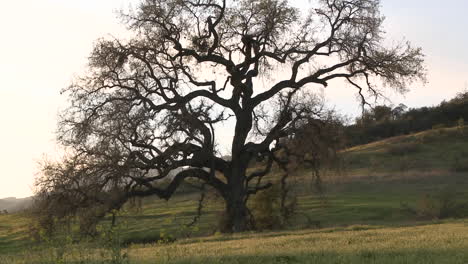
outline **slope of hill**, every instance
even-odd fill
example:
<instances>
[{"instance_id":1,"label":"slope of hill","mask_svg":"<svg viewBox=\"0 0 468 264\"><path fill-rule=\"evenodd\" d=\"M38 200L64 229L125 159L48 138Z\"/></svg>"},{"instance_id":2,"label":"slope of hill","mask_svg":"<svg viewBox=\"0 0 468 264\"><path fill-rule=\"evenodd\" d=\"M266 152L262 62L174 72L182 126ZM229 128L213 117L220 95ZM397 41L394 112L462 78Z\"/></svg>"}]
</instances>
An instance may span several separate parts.
<instances>
[{"instance_id":1,"label":"slope of hill","mask_svg":"<svg viewBox=\"0 0 468 264\"><path fill-rule=\"evenodd\" d=\"M456 127L452 128L447 128L433 129L413 134L394 137L350 148L343 152L346 164L353 174L365 171L369 174L373 172L380 173L389 173L415 171L419 173L426 173L431 171L448 172L468 172L468 127L461 128Z\"/></svg>"},{"instance_id":2,"label":"slope of hill","mask_svg":"<svg viewBox=\"0 0 468 264\"><path fill-rule=\"evenodd\" d=\"M430 107L411 108L407 110L405 105L400 105L392 109L390 106L380 105L365 111L362 116L356 119L356 124L349 125L345 128L345 132L349 146L355 146L371 142L380 139L424 131L436 127L448 127L461 125L465 124L468 119L468 90L457 94L453 99L446 101L442 101L439 105Z\"/></svg>"},{"instance_id":3,"label":"slope of hill","mask_svg":"<svg viewBox=\"0 0 468 264\"><path fill-rule=\"evenodd\" d=\"M0 211L4 211L5 210L11 213L17 212L23 210L27 208L31 205L32 199L32 197L22 198L9 197L7 198L0 199Z\"/></svg>"},{"instance_id":4,"label":"slope of hill","mask_svg":"<svg viewBox=\"0 0 468 264\"><path fill-rule=\"evenodd\" d=\"M461 244L447 244L447 251L436 251L437 246L451 239L441 229L454 227L455 233L465 237L468 233L462 228L468 216L468 132L455 128L447 128L426 131L415 134L391 138L351 148L341 152L345 169L343 173L338 174L331 170L324 174L325 193L319 195L312 191L312 182L309 169L297 171L292 182L302 188L296 193L298 203L296 215L287 227L291 233L273 233L264 235L257 233L242 234L242 238L213 247L217 255L212 258L196 250L203 247L198 242L209 241L230 240L230 237L215 235L223 207L222 201L211 193L207 195L203 213L195 226L187 226L196 215L199 197L196 193L182 190L168 202L151 197L141 201L141 207L136 209L131 203L117 219L122 226L120 240L129 243L151 243L165 237L176 237L180 242L167 246L155 247L151 245L130 247L130 256L140 260L139 254L153 260L176 248L194 252L186 256L179 250L173 255L174 263L189 263L192 256L205 262L225 260L229 263L252 257L255 252L239 248L239 252L234 249L239 241L263 246L271 242L258 259L259 263L282 260L284 255L303 261L320 260L323 256L326 261L317 263L363 263L367 260L377 263L392 256L402 263L418 263L413 261L427 255L442 260L447 257L447 263L464 263L456 261L467 260L460 250ZM26 228L19 226L18 222L27 223L25 216L11 216L0 216L0 253L10 252L26 246ZM392 245L382 244L378 249L370 246L379 244L384 238L400 232L404 230L401 234L418 230L418 237L400 237L394 241L395 245L410 245L393 254L390 249L383 253L379 250ZM266 251L276 252L282 240L300 244L304 241L326 241L316 250L307 246L297 252L292 248L282 250L280 256ZM420 226L439 221L443 203L456 211L448 215L449 220L443 220L448 226L434 225L427 229ZM382 231L358 233L362 228L353 229L354 224ZM427 236L436 236L441 235L424 247L417 247L407 243L421 246ZM343 243L343 252L334 247L335 243ZM111 218L102 221L103 226L110 225ZM312 231L307 229L315 226L323 229ZM337 238L328 237L327 233L336 234ZM351 255L350 251L363 253ZM343 225L352 227L343 230ZM331 252L328 257L322 252ZM458 255L458 260L449 258ZM158 251L159 256L150 253ZM7 228L15 223L15 228ZM195 237L188 241L185 237Z\"/></svg>"}]
</instances>

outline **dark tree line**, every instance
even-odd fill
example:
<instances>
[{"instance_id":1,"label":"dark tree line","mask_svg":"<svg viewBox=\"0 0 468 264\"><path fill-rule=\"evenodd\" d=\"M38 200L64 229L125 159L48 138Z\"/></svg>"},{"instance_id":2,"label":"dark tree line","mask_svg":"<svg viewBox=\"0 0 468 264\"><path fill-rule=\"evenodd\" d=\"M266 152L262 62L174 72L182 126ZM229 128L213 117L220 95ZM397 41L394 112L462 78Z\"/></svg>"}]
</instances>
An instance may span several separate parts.
<instances>
[{"instance_id":1,"label":"dark tree line","mask_svg":"<svg viewBox=\"0 0 468 264\"><path fill-rule=\"evenodd\" d=\"M418 132L438 127L451 127L460 125L468 120L468 92L462 92L452 99L448 101L442 101L439 105L430 107L412 108L408 109L403 104L393 108L388 106L377 106L370 110L366 110L361 117L356 119L356 123L345 128L347 145L351 146L368 143L377 140L395 136Z\"/></svg>"}]
</instances>

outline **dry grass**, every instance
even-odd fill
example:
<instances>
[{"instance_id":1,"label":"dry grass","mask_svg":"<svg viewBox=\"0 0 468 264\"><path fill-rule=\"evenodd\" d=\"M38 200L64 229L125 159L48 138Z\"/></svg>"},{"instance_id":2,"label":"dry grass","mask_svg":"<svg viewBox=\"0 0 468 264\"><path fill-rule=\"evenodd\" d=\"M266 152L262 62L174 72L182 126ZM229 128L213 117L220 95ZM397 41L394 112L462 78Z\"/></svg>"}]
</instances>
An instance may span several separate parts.
<instances>
[{"instance_id":1,"label":"dry grass","mask_svg":"<svg viewBox=\"0 0 468 264\"><path fill-rule=\"evenodd\" d=\"M366 227L356 226L343 229L308 230L289 233L273 233L235 236L231 237L215 237L199 241L187 241L173 245L156 247L154 246L133 248L130 252L130 259L134 259L136 263L152 263L162 259L169 263L242 263L242 259L250 263L392 263L427 263L427 259L432 259L432 263L466 263L468 256L468 227L466 223L451 223L411 227L370 229Z\"/></svg>"},{"instance_id":2,"label":"dry grass","mask_svg":"<svg viewBox=\"0 0 468 264\"><path fill-rule=\"evenodd\" d=\"M433 263L468 263L468 224L467 220L449 223L437 223L428 225L407 227L391 227L353 226L345 228L336 228L316 230L306 230L290 232L279 232L243 234L229 236L225 235L214 236L201 239L193 239L181 240L173 244L165 245L140 245L130 247L126 252L129 257L129 263L141 264L158 263L306 263ZM80 254L75 253L68 258L59 263L111 263L108 258L107 262L93 249L79 248L84 251ZM0 257L0 263L54 263L52 262L41 262L41 253L17 258Z\"/></svg>"}]
</instances>

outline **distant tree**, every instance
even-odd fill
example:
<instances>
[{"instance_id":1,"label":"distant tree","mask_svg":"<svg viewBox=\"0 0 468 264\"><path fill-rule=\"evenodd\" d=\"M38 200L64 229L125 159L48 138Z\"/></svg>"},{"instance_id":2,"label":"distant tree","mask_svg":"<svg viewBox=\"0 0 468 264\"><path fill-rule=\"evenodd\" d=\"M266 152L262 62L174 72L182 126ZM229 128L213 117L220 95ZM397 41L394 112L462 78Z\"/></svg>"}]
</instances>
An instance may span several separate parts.
<instances>
[{"instance_id":1,"label":"distant tree","mask_svg":"<svg viewBox=\"0 0 468 264\"><path fill-rule=\"evenodd\" d=\"M46 204L67 204L67 209L60 214L73 214L80 210L98 217L120 207L130 198L156 195L163 199L169 199L185 179L194 178L217 190L225 200L228 230L234 232L243 231L249 228L249 212L246 203L249 196L273 186L263 178L271 169L282 146L279 140L293 134L297 127L311 119L319 119L320 107L314 99L313 91L318 86L326 86L333 80L343 80L355 87L364 104L368 93L378 97L377 85L384 84L401 92L405 91L407 82L424 79L423 55L420 50L406 43L384 48L382 24L384 18L379 12L379 0L319 0L314 8L294 8L287 0L143 0L134 13L122 15L134 35L127 41L114 39L98 41L90 57L89 73L64 90L70 100L70 107L63 113L59 126L59 142L69 150L69 156L60 162L47 164L36 184ZM215 147L221 136L217 130L225 122L232 122L235 126L230 151L231 160L223 160ZM248 166L253 159L264 159L265 167L253 172L247 172ZM171 176L171 172L181 168L179 172Z\"/></svg>"},{"instance_id":2,"label":"distant tree","mask_svg":"<svg viewBox=\"0 0 468 264\"><path fill-rule=\"evenodd\" d=\"M467 103L468 101L468 90L464 90L466 91L458 92L455 98L454 98L449 101L450 103L457 104Z\"/></svg>"},{"instance_id":3,"label":"distant tree","mask_svg":"<svg viewBox=\"0 0 468 264\"><path fill-rule=\"evenodd\" d=\"M417 132L439 127L451 127L456 126L461 127L460 122L468 119L468 91L458 93L454 98L447 100L443 100L438 106L433 106L408 109L406 105L400 104L392 109L387 106L375 106L374 108L366 109L361 116L355 119L355 124L350 125L345 128L346 140L349 146L368 143L380 139Z\"/></svg>"},{"instance_id":4,"label":"distant tree","mask_svg":"<svg viewBox=\"0 0 468 264\"><path fill-rule=\"evenodd\" d=\"M392 109L392 114L394 119L398 119L401 118L407 109L408 107L405 105L401 103L400 104Z\"/></svg>"},{"instance_id":5,"label":"distant tree","mask_svg":"<svg viewBox=\"0 0 468 264\"><path fill-rule=\"evenodd\" d=\"M376 122L388 121L390 120L394 117L393 116L392 108L388 106L382 105L378 105L380 106L375 106L372 110L373 115L375 123Z\"/></svg>"}]
</instances>

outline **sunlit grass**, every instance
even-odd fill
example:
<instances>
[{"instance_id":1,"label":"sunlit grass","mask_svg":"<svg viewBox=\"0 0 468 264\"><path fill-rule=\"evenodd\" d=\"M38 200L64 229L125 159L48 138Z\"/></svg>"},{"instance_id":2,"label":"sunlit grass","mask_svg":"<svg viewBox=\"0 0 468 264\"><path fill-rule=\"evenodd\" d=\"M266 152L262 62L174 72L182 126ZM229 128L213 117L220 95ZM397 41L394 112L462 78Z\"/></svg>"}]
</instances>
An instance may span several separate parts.
<instances>
[{"instance_id":1,"label":"sunlit grass","mask_svg":"<svg viewBox=\"0 0 468 264\"><path fill-rule=\"evenodd\" d=\"M21 250L26 246L30 244L28 240L28 227L29 221L27 217L23 215L19 214L12 214L8 215L0 215L0 254L3 252L17 252Z\"/></svg>"},{"instance_id":2,"label":"sunlit grass","mask_svg":"<svg viewBox=\"0 0 468 264\"><path fill-rule=\"evenodd\" d=\"M141 264L146 263L273 263L452 263L466 263L468 259L468 224L466 220L405 227L382 227L357 225L344 228L329 228L317 230L306 230L283 232L249 233L234 235L220 235L194 239L183 239L171 244L164 245L159 244L135 245L124 251L128 256L129 263ZM76 247L68 251L67 256L62 263L109 263L109 258L98 249L88 248L80 248ZM47 259L45 255L26 255L11 257L4 256L0 258L5 263L48 263L40 261ZM89 262L79 262L85 259ZM76 252L82 250L81 254Z\"/></svg>"},{"instance_id":3,"label":"sunlit grass","mask_svg":"<svg viewBox=\"0 0 468 264\"><path fill-rule=\"evenodd\" d=\"M169 263L466 263L468 259L468 227L465 221L457 223L438 224L410 227L368 229L366 226L356 226L343 229L306 230L284 233L248 234L230 237L216 237L200 240L194 240L192 244L185 241L171 245L138 247L132 248L130 252L130 258L135 260L135 263L152 263L161 259Z\"/></svg>"}]
</instances>

